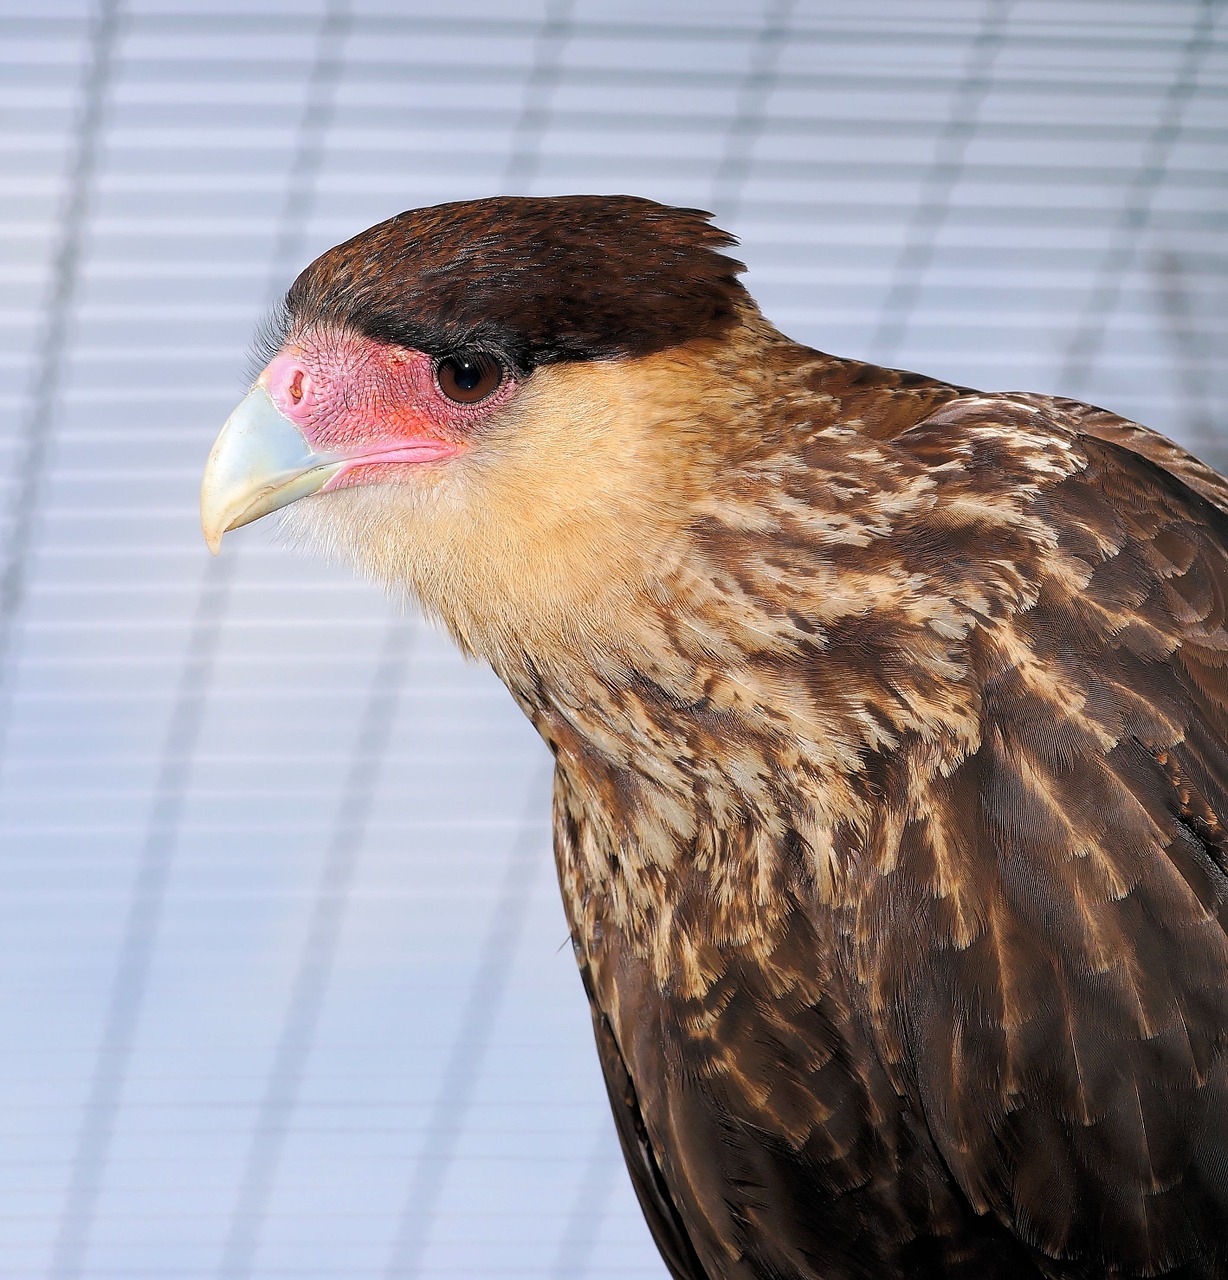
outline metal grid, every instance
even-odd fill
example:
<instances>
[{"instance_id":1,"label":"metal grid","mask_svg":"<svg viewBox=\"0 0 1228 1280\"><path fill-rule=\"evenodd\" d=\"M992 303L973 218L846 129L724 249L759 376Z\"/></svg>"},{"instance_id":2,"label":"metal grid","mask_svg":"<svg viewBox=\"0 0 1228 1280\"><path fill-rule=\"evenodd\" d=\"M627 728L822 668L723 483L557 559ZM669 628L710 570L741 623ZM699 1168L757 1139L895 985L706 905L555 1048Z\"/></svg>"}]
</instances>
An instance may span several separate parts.
<instances>
[{"instance_id":1,"label":"metal grid","mask_svg":"<svg viewBox=\"0 0 1228 1280\"><path fill-rule=\"evenodd\" d=\"M343 573L288 553L259 525L210 561L195 529L195 484L211 436L238 395L249 333L300 265L325 246L403 207L500 191L628 191L710 208L743 238L753 292L782 328L817 345L983 385L1075 393L1136 417L1223 461L1228 134L1225 5L1215 0L943 0L630 2L445 0L47 0L0 5L1 220L0 468L0 1277L222 1277L662 1276L618 1158L548 863L546 756L489 673L462 665L440 638Z\"/></svg>"}]
</instances>

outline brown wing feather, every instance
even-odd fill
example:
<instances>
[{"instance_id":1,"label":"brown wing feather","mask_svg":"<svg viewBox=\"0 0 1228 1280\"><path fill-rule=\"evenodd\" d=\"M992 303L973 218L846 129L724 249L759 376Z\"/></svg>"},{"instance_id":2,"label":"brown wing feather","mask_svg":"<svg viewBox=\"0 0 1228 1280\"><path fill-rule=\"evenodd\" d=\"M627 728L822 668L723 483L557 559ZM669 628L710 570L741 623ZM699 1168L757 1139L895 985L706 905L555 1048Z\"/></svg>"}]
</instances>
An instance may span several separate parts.
<instances>
[{"instance_id":1,"label":"brown wing feather","mask_svg":"<svg viewBox=\"0 0 1228 1280\"><path fill-rule=\"evenodd\" d=\"M901 476L921 475L933 502L899 500L883 512L889 535L865 539L861 570L906 571L941 627L928 631L894 605L866 601L827 627L825 646L775 667L787 691L808 676L825 699L879 681L891 745L863 751L849 791L862 786L870 832L848 820L833 835L840 874L820 893L800 841L762 838L761 815L809 780L766 750L771 797L674 847L647 825L635 779L574 744L560 755L556 837L563 888L593 1004L599 1048L628 1165L655 1236L678 1280L893 1277L1080 1280L1164 1274L1170 1280L1226 1280L1228 1269L1228 913L1228 635L1228 497L1200 464L1138 429L1034 397L955 396L912 428L879 432L871 463L898 449ZM799 530L786 547L794 576L821 555ZM727 560L751 575L744 530L730 527ZM635 873L654 893L620 901ZM680 703L658 707L667 741ZM657 922L646 946L636 911ZM645 855L672 852L668 873ZM926 666L938 641L950 662Z\"/></svg>"},{"instance_id":2,"label":"brown wing feather","mask_svg":"<svg viewBox=\"0 0 1228 1280\"><path fill-rule=\"evenodd\" d=\"M635 1089L607 1018L600 1008L586 968L581 960L581 974L590 1003L598 1054L623 1155L637 1197L654 1240L674 1280L710 1280L698 1258L664 1179L641 1115Z\"/></svg>"},{"instance_id":3,"label":"brown wing feather","mask_svg":"<svg viewBox=\"0 0 1228 1280\"><path fill-rule=\"evenodd\" d=\"M1228 873L1222 822L1228 815L1228 522L1220 508L1224 483L1174 446L1128 424L1101 423L1080 441L1086 468L1042 493L1030 515L1055 535L1032 608L979 628L971 648L981 694L981 746L952 772L913 779L891 873L867 889L860 935L892 944L865 953L866 973L941 1153L974 1209L992 1214L1044 1253L1130 1274L1217 1277L1228 1274ZM1084 580L1069 570L1076 558L1091 568ZM955 887L946 871L955 861L961 870Z\"/></svg>"},{"instance_id":4,"label":"brown wing feather","mask_svg":"<svg viewBox=\"0 0 1228 1280\"><path fill-rule=\"evenodd\" d=\"M1228 512L1228 479L1172 441L1158 433L1103 409L1072 400L1025 394L1010 398L1055 412L1075 426L1079 432L1119 447L1155 465L1171 479L1175 479L1223 511Z\"/></svg>"}]
</instances>

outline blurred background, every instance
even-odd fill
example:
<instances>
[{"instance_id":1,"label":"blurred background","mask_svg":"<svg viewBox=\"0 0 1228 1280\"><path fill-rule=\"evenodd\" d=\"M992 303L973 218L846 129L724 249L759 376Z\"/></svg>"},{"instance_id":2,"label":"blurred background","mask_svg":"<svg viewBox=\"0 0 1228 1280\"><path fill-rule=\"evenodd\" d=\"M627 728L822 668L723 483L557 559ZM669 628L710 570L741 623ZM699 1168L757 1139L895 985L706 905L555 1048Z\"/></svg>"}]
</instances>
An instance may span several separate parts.
<instances>
[{"instance_id":1,"label":"blurred background","mask_svg":"<svg viewBox=\"0 0 1228 1280\"><path fill-rule=\"evenodd\" d=\"M244 389L252 330L301 266L329 245L405 207L495 193L629 192L710 209L742 238L750 288L782 329L819 347L985 387L1075 394L1139 419L1222 464L1228 460L1228 23L1221 0L270 0L0 0L0 1277L99 1277L663 1277L617 1153L549 859L545 754L496 681L370 587L279 546L270 521L229 536L221 559L208 557L196 523L198 473L215 432Z\"/></svg>"}]
</instances>

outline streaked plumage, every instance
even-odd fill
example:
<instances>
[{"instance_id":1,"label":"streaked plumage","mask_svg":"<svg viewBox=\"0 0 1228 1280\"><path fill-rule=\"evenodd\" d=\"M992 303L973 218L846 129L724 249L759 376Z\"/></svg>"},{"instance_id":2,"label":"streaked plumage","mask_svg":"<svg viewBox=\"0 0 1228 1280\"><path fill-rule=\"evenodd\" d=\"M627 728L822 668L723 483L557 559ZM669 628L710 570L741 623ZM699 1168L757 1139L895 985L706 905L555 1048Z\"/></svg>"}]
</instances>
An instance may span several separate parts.
<instances>
[{"instance_id":1,"label":"streaked plumage","mask_svg":"<svg viewBox=\"0 0 1228 1280\"><path fill-rule=\"evenodd\" d=\"M990 395L815 352L785 339L758 314L704 216L623 198L472 202L402 215L325 254L295 282L267 396L298 422L280 381L302 366L325 409L299 422L311 459L346 457L343 486L290 506L291 521L396 589L406 589L502 677L556 756L555 841L560 880L626 1162L662 1253L678 1280L1163 1276L1192 1280L1228 1277L1228 636L1228 483L1175 445L1097 408L1032 394ZM490 400L455 410L422 389L421 373L461 353L497 361L504 378ZM212 537L260 512L213 481L205 506ZM426 463L355 463L410 435L435 449ZM413 378L394 431L386 386L404 361Z\"/></svg>"}]
</instances>

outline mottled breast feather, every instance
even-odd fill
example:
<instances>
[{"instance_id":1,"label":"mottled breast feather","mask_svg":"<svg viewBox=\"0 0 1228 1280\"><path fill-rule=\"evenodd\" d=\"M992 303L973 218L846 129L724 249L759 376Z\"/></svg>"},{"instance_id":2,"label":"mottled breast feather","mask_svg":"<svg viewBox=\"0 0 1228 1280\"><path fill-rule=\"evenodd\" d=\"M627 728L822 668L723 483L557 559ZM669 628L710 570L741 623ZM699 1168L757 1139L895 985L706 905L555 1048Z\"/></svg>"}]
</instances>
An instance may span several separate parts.
<instances>
[{"instance_id":1,"label":"mottled breast feather","mask_svg":"<svg viewBox=\"0 0 1228 1280\"><path fill-rule=\"evenodd\" d=\"M475 347L503 357L522 374L544 363L642 356L724 330L745 294L736 277L743 265L718 252L735 240L710 224L707 212L669 207L638 197L573 196L548 198L506 197L451 203L401 213L328 251L301 273L286 297L290 326L342 325L374 339L440 355Z\"/></svg>"}]
</instances>

